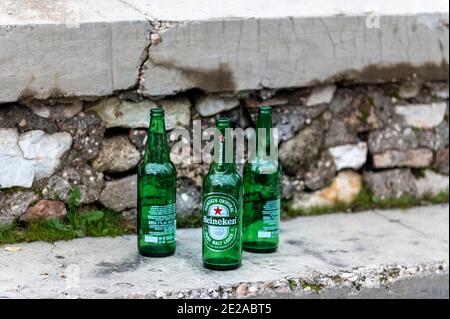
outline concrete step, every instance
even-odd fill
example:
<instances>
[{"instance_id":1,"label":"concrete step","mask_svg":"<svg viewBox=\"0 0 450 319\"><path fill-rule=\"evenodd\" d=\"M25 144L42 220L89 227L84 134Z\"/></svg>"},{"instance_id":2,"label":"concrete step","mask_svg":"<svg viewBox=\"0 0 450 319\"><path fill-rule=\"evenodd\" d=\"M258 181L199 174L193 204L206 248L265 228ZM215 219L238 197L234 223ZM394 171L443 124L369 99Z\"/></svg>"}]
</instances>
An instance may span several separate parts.
<instances>
[{"instance_id":1,"label":"concrete step","mask_svg":"<svg viewBox=\"0 0 450 319\"><path fill-rule=\"evenodd\" d=\"M79 96L95 96L110 95L113 91L133 87L137 83L141 58L148 44L149 24L145 17L119 0L71 0L38 2L27 0L25 1L1 1L0 6L0 75L0 103L14 101L24 98L46 98L50 96L74 95Z\"/></svg>"},{"instance_id":2,"label":"concrete step","mask_svg":"<svg viewBox=\"0 0 450 319\"><path fill-rule=\"evenodd\" d=\"M201 229L182 229L178 231L178 245L176 255L161 259L139 257L137 252L135 235L113 238L88 238L51 244L40 242L0 247L0 298L69 298L78 297L101 298L183 298L281 297L304 298L357 298L361 297L384 298L419 297L449 298L449 218L448 205L417 208L406 210L372 211L355 214L338 214L322 216L297 218L282 223L281 244L278 252L271 254L259 254L245 253L242 267L236 270L224 272L207 270L201 266Z\"/></svg>"},{"instance_id":3,"label":"concrete step","mask_svg":"<svg viewBox=\"0 0 450 319\"><path fill-rule=\"evenodd\" d=\"M209 92L251 90L268 88L273 89L308 86L319 83L339 81L374 82L405 78L414 73L423 78L448 79L449 46L448 41L448 3L443 1L420 2L402 1L389 2L381 1L331 1L253 0L249 1L227 0L218 5L208 0L188 1L169 0L162 3L156 0L126 0L151 18L173 22L160 32L160 44L150 47L148 60L145 64L143 91L145 95L166 95L196 87Z\"/></svg>"},{"instance_id":4,"label":"concrete step","mask_svg":"<svg viewBox=\"0 0 450 319\"><path fill-rule=\"evenodd\" d=\"M169 95L192 88L215 92L297 87L339 80L376 82L409 76L413 73L426 79L448 79L449 47L449 4L445 0L388 2L380 0L367 2L348 0L335 1L317 0L255 0L249 1L231 0L221 1L220 5L207 0L81 0L24 1L1 1L0 9L0 103L11 102L24 98L46 98L50 96L99 96L110 95L115 91L139 87L142 93L151 96Z\"/></svg>"}]
</instances>

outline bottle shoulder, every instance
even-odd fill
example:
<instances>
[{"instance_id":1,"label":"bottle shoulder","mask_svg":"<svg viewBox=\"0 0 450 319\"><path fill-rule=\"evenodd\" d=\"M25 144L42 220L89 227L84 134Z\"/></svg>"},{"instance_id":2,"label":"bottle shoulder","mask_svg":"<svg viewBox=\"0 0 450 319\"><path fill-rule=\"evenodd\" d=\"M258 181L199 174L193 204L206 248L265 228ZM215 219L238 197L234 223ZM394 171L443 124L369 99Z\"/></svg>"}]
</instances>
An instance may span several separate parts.
<instances>
[{"instance_id":1,"label":"bottle shoulder","mask_svg":"<svg viewBox=\"0 0 450 319\"><path fill-rule=\"evenodd\" d=\"M204 188L213 187L240 187L242 184L242 179L239 173L235 172L225 171L226 172L209 171L205 177L203 181Z\"/></svg>"},{"instance_id":2,"label":"bottle shoulder","mask_svg":"<svg viewBox=\"0 0 450 319\"><path fill-rule=\"evenodd\" d=\"M268 160L262 160L256 159L255 161L249 162L247 161L244 166L244 173L266 174L280 174L281 172L281 167L278 161Z\"/></svg>"},{"instance_id":3,"label":"bottle shoulder","mask_svg":"<svg viewBox=\"0 0 450 319\"><path fill-rule=\"evenodd\" d=\"M172 175L176 176L176 169L173 163L169 161L170 162L160 163L143 162L138 166L138 171L140 175Z\"/></svg>"}]
</instances>

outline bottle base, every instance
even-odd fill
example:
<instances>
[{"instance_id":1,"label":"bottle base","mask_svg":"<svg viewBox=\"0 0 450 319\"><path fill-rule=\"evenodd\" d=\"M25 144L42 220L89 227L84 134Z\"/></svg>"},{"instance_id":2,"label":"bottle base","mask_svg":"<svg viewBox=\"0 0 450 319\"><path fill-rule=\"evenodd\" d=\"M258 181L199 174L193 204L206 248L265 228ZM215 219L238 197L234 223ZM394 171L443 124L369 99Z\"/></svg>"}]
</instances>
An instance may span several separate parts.
<instances>
[{"instance_id":1,"label":"bottle base","mask_svg":"<svg viewBox=\"0 0 450 319\"><path fill-rule=\"evenodd\" d=\"M240 267L241 265L241 261L231 263L227 263L222 260L221 259L222 263L219 262L219 261L215 263L214 260L207 260L203 262L204 267L208 269L215 270L219 270L223 271L236 269Z\"/></svg>"},{"instance_id":2,"label":"bottle base","mask_svg":"<svg viewBox=\"0 0 450 319\"><path fill-rule=\"evenodd\" d=\"M139 253L141 256L148 257L160 258L161 257L166 257L174 255L175 251L163 252L149 252L139 251Z\"/></svg>"},{"instance_id":3,"label":"bottle base","mask_svg":"<svg viewBox=\"0 0 450 319\"><path fill-rule=\"evenodd\" d=\"M255 253L272 253L277 251L278 247L279 246L268 245L263 243L259 243L255 242L256 243L244 243L243 246L244 251Z\"/></svg>"}]
</instances>

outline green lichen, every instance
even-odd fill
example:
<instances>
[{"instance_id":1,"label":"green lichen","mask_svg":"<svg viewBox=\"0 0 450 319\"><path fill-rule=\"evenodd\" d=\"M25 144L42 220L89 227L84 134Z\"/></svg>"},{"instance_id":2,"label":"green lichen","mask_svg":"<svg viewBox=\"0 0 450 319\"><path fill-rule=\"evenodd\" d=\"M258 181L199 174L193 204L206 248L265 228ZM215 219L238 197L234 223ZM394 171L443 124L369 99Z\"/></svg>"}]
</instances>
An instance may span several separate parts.
<instances>
[{"instance_id":1,"label":"green lichen","mask_svg":"<svg viewBox=\"0 0 450 319\"><path fill-rule=\"evenodd\" d=\"M419 198L412 196L404 196L397 198L388 198L382 199L378 198L367 188L363 188L354 201L350 204L339 203L333 206L325 207L313 207L306 209L292 209L292 201L283 201L282 206L282 217L289 218L300 216L320 215L341 212L357 212L378 209L402 209L411 208L417 206L444 204L449 202L449 192L442 192L436 195L429 195Z\"/></svg>"},{"instance_id":2,"label":"green lichen","mask_svg":"<svg viewBox=\"0 0 450 319\"><path fill-rule=\"evenodd\" d=\"M119 236L128 233L123 221L118 214L112 212L92 211L80 214L70 223L56 219L45 221L35 221L25 224L16 223L12 225L0 227L0 245L27 242L40 241L53 242L63 240L68 240L83 237Z\"/></svg>"},{"instance_id":3,"label":"green lichen","mask_svg":"<svg viewBox=\"0 0 450 319\"><path fill-rule=\"evenodd\" d=\"M401 100L402 99L400 95L400 91L399 88L394 88L396 89L390 89L386 91L387 95L398 100Z\"/></svg>"},{"instance_id":4,"label":"green lichen","mask_svg":"<svg viewBox=\"0 0 450 319\"><path fill-rule=\"evenodd\" d=\"M444 204L449 202L449 193L447 192L442 192L434 196L428 196L429 200L428 198L429 203L433 204L434 205Z\"/></svg>"},{"instance_id":5,"label":"green lichen","mask_svg":"<svg viewBox=\"0 0 450 319\"><path fill-rule=\"evenodd\" d=\"M368 120L371 114L372 110L372 108L374 105L373 99L370 97L368 97L368 104L366 104L361 107L360 108L360 115L359 119L361 124L364 126L368 124Z\"/></svg>"},{"instance_id":6,"label":"green lichen","mask_svg":"<svg viewBox=\"0 0 450 319\"><path fill-rule=\"evenodd\" d=\"M308 288L317 293L318 293L323 289L323 285L315 283L300 282L303 289L307 289Z\"/></svg>"},{"instance_id":7,"label":"green lichen","mask_svg":"<svg viewBox=\"0 0 450 319\"><path fill-rule=\"evenodd\" d=\"M288 283L291 290L295 289L298 285L298 284L295 280L289 279L288 278Z\"/></svg>"},{"instance_id":8,"label":"green lichen","mask_svg":"<svg viewBox=\"0 0 450 319\"><path fill-rule=\"evenodd\" d=\"M20 192L30 192L34 193L39 196L41 195L41 191L35 188L28 188L15 186L15 187L0 189L0 194L8 195Z\"/></svg>"},{"instance_id":9,"label":"green lichen","mask_svg":"<svg viewBox=\"0 0 450 319\"><path fill-rule=\"evenodd\" d=\"M341 283L342 285L343 279L338 275L334 275L336 276L332 276L331 279L336 283L340 285Z\"/></svg>"},{"instance_id":10,"label":"green lichen","mask_svg":"<svg viewBox=\"0 0 450 319\"><path fill-rule=\"evenodd\" d=\"M389 277L394 278L396 278L400 276L400 269L393 269L389 271L388 272Z\"/></svg>"},{"instance_id":11,"label":"green lichen","mask_svg":"<svg viewBox=\"0 0 450 319\"><path fill-rule=\"evenodd\" d=\"M106 210L90 210L86 211L76 208L79 202L80 196L79 190L74 190L70 196L68 213L64 221L57 219L35 221L28 223L23 223L17 222L8 226L0 226L0 245L7 244L11 244L24 242L41 241L53 242L63 240L69 240L82 237L120 236L129 232L123 219L120 215L114 212Z\"/></svg>"},{"instance_id":12,"label":"green lichen","mask_svg":"<svg viewBox=\"0 0 450 319\"><path fill-rule=\"evenodd\" d=\"M368 124L368 119L370 115L370 111L365 110L367 109L362 109L361 112L360 120L361 124L365 126L366 125Z\"/></svg>"},{"instance_id":13,"label":"green lichen","mask_svg":"<svg viewBox=\"0 0 450 319\"><path fill-rule=\"evenodd\" d=\"M392 279L398 278L400 275L400 269L396 268L391 268L393 269L388 269L383 272L380 276L380 281L381 283L385 283Z\"/></svg>"},{"instance_id":14,"label":"green lichen","mask_svg":"<svg viewBox=\"0 0 450 319\"><path fill-rule=\"evenodd\" d=\"M80 194L75 188L70 197L68 207L68 213L65 220L61 221L56 219L47 221L37 221L29 223L23 223L17 222L9 226L0 226L0 245L24 242L41 241L52 242L62 240L68 240L88 236L94 237L107 236L117 236L132 233L129 226L119 213L103 209L84 209L79 206ZM374 196L370 190L364 188L358 195L354 202L350 204L339 204L332 207L317 207L306 210L292 210L290 201L282 201L282 218L287 219L299 216L319 215L340 212L356 212L375 209L408 208L420 205L441 204L449 202L449 192L443 192L435 196L426 196L420 199L410 196L406 196L399 198L390 198L382 200ZM180 228L191 228L201 226L201 213L197 211L194 215L178 216L177 223ZM290 283L291 290L296 282ZM310 289L314 290L314 284Z\"/></svg>"}]
</instances>

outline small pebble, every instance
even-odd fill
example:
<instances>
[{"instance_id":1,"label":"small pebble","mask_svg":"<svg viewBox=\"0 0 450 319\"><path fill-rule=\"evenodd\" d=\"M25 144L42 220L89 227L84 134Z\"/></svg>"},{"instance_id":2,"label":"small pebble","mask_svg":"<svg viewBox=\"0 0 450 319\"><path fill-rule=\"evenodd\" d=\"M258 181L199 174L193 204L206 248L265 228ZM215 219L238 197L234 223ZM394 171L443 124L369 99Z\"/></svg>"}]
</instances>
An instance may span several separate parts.
<instances>
[{"instance_id":1,"label":"small pebble","mask_svg":"<svg viewBox=\"0 0 450 319\"><path fill-rule=\"evenodd\" d=\"M235 293L237 298L241 298L246 296L248 292L248 285L245 283L241 283L237 288Z\"/></svg>"}]
</instances>

